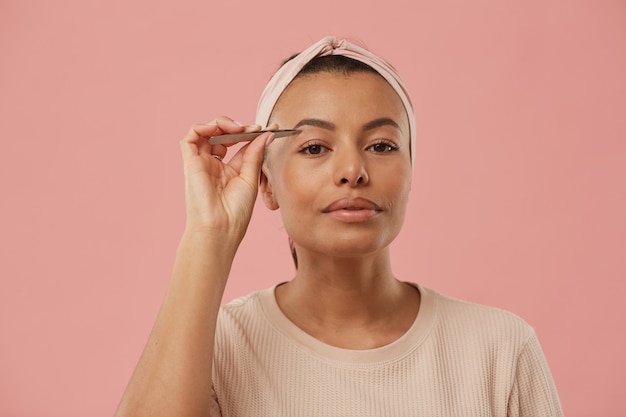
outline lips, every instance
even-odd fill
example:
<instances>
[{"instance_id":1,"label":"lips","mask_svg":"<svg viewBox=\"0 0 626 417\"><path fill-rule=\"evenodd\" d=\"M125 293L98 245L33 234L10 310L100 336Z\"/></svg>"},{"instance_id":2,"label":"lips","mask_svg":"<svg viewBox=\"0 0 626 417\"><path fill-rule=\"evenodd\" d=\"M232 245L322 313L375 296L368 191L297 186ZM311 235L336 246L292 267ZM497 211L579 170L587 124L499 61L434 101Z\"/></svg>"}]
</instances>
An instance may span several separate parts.
<instances>
[{"instance_id":1,"label":"lips","mask_svg":"<svg viewBox=\"0 0 626 417\"><path fill-rule=\"evenodd\" d=\"M323 213L328 213L340 211L358 211L362 210L371 211L377 212L382 211L382 208L371 201L364 198L359 197L357 198L342 198L335 201L322 210Z\"/></svg>"}]
</instances>

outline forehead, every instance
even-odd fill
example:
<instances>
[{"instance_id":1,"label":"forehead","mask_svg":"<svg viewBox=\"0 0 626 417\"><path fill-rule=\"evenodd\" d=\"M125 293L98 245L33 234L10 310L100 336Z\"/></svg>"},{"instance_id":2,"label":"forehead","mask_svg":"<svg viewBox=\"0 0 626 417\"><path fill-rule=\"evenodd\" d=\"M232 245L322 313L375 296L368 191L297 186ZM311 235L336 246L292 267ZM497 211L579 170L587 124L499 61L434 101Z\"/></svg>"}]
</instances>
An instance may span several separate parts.
<instances>
[{"instance_id":1,"label":"forehead","mask_svg":"<svg viewBox=\"0 0 626 417\"><path fill-rule=\"evenodd\" d=\"M270 118L270 123L278 123L280 127L287 128L292 124L305 117L314 117L337 122L345 121L366 122L377 118L386 117L393 119L401 126L403 131L408 132L408 120L405 108L399 96L386 80L379 75L366 72L355 72L349 74L322 72L314 74L309 74L295 78L278 99Z\"/></svg>"}]
</instances>

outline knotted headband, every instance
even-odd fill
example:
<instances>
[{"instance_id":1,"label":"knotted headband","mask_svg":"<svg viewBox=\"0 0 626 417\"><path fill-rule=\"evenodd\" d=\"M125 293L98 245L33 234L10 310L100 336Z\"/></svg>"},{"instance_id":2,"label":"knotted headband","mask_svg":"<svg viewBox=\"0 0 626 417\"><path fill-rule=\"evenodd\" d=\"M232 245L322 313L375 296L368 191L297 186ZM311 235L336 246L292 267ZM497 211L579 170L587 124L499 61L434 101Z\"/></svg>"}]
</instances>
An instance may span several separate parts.
<instances>
[{"instance_id":1,"label":"knotted headband","mask_svg":"<svg viewBox=\"0 0 626 417\"><path fill-rule=\"evenodd\" d=\"M378 72L391 86L399 96L405 108L409 124L411 162L415 160L416 138L416 122L413 107L407 89L395 69L389 64L369 51L344 39L338 39L332 36L328 36L307 48L295 57L280 67L270 80L263 91L257 108L256 123L261 126L267 126L273 109L281 94L307 63L317 57L331 55L342 55L356 60L368 65Z\"/></svg>"}]
</instances>

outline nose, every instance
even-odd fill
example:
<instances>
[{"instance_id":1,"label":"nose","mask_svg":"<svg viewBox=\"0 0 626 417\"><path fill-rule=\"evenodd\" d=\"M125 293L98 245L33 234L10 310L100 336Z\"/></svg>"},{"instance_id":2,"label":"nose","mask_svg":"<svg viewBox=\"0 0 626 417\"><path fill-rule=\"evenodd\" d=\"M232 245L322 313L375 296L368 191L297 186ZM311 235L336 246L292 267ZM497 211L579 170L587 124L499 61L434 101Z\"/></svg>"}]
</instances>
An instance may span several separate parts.
<instances>
[{"instance_id":1,"label":"nose","mask_svg":"<svg viewBox=\"0 0 626 417\"><path fill-rule=\"evenodd\" d=\"M346 183L350 183L352 184L353 182L349 180L350 179L344 177L344 178L341 179L341 182L345 184ZM359 184L363 182L363 177L361 176L359 176L356 181L355 184Z\"/></svg>"},{"instance_id":2,"label":"nose","mask_svg":"<svg viewBox=\"0 0 626 417\"><path fill-rule=\"evenodd\" d=\"M364 158L357 150L353 150L348 152L337 153L336 160L335 178L338 185L347 185L353 187L366 184L369 182L369 177Z\"/></svg>"}]
</instances>

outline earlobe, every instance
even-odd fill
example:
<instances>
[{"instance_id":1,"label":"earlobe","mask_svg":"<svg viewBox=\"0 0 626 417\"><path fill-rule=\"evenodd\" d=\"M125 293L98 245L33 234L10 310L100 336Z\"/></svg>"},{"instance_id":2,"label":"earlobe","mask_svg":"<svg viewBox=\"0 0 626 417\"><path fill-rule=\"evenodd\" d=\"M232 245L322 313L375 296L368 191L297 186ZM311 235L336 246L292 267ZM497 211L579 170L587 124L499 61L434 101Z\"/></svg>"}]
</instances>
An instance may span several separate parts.
<instances>
[{"instance_id":1,"label":"earlobe","mask_svg":"<svg viewBox=\"0 0 626 417\"><path fill-rule=\"evenodd\" d=\"M279 206L275 198L270 181L267 175L265 165L261 170L259 187L264 203L268 209L273 210L278 210Z\"/></svg>"}]
</instances>

